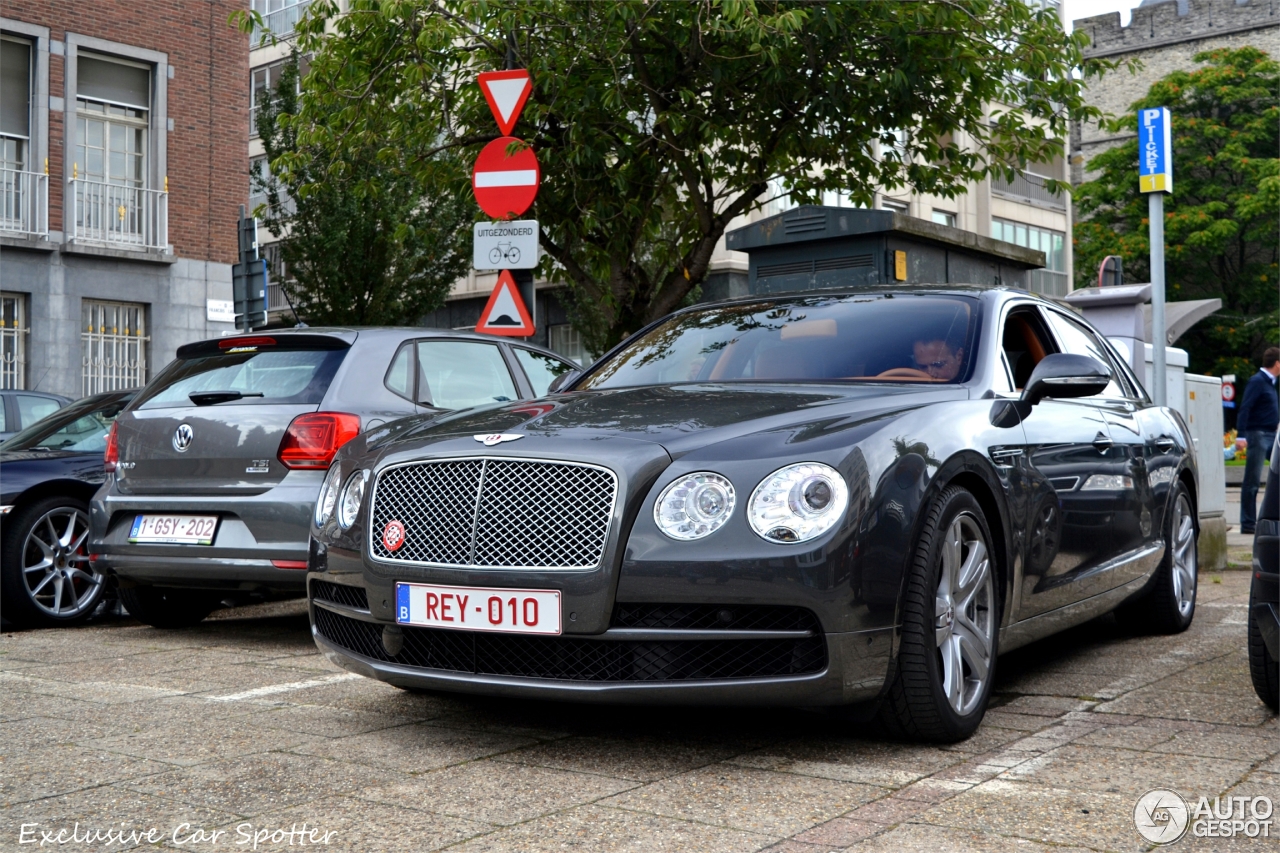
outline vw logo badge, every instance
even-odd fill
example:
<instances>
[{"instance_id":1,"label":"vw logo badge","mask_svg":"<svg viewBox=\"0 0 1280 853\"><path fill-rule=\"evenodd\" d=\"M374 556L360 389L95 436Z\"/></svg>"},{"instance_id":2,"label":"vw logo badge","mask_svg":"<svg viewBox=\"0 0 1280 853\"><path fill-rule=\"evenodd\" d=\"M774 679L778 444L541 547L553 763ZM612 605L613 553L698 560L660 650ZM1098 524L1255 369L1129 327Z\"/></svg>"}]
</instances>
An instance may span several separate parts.
<instances>
[{"instance_id":1,"label":"vw logo badge","mask_svg":"<svg viewBox=\"0 0 1280 853\"><path fill-rule=\"evenodd\" d=\"M175 449L179 452L185 452L190 446L194 438L194 434L190 425L186 423L182 423L176 428L172 442Z\"/></svg>"},{"instance_id":2,"label":"vw logo badge","mask_svg":"<svg viewBox=\"0 0 1280 853\"><path fill-rule=\"evenodd\" d=\"M517 440L524 436L521 434L489 434L485 435L473 435L474 440L481 442L487 447L494 446L501 443Z\"/></svg>"},{"instance_id":3,"label":"vw logo badge","mask_svg":"<svg viewBox=\"0 0 1280 853\"><path fill-rule=\"evenodd\" d=\"M398 520L391 520L386 525L383 532L383 544L387 551L393 552L397 550L404 544L406 537L406 529L402 522Z\"/></svg>"}]
</instances>

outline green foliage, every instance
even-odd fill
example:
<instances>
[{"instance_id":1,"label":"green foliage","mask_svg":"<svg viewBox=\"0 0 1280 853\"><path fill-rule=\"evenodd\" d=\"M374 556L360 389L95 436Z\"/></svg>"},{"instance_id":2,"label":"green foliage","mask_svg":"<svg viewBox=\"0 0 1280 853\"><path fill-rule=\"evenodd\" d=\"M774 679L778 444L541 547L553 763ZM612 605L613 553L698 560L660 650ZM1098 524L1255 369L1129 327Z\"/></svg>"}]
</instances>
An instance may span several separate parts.
<instances>
[{"instance_id":1,"label":"green foliage","mask_svg":"<svg viewBox=\"0 0 1280 853\"><path fill-rule=\"evenodd\" d=\"M292 55L272 96L259 105L256 120L270 170L252 176L255 187L265 192L268 201L255 212L273 234L282 235L282 259L294 282L284 284L298 316L314 325L402 325L416 323L427 312L441 305L453 282L467 269L466 244L472 214L467 199L458 193L425 195L404 159L406 152L377 147L334 146L327 130L343 121L341 116L315 108L298 120L298 55Z\"/></svg>"},{"instance_id":2,"label":"green foliage","mask_svg":"<svg viewBox=\"0 0 1280 853\"><path fill-rule=\"evenodd\" d=\"M1134 112L1107 124L1111 132L1134 132L1138 109L1167 105L1173 116L1174 192L1165 198L1166 283L1169 300L1223 299L1223 310L1195 326L1178 343L1190 351L1192 370L1248 376L1254 372L1265 348L1280 341L1280 314L1277 310L1280 263L1280 157L1280 65L1259 49L1248 47L1204 52L1193 57L1202 67L1174 72L1154 84L1146 96L1132 106ZM1138 191L1138 142L1136 138L1096 156L1087 166L1101 175L1076 189L1075 198L1080 217L1074 229L1077 285L1092 284L1101 259L1110 253L1123 256L1127 281L1150 281L1148 199Z\"/></svg>"},{"instance_id":3,"label":"green foliage","mask_svg":"<svg viewBox=\"0 0 1280 853\"><path fill-rule=\"evenodd\" d=\"M1070 120L1099 115L1081 99L1081 82L1108 64L1082 60L1083 34L1064 34L1056 14L1020 0L932 0L917 2L792 2L788 0L697 0L655 3L638 0L350 0L341 16L334 0L317 0L299 30L298 45L313 58L297 124L299 144L336 154L327 172L292 177L301 187L332 178L365 157L402 162L415 174L428 199L467 192L467 177L449 158L471 159L497 133L474 76L510 63L530 70L535 86L515 134L531 143L542 165L543 183L534 210L546 256L541 273L567 283L571 309L590 349L597 351L684 303L706 277L715 247L730 220L765 203L771 180L783 180L798 199L817 200L824 190L841 190L867 205L880 185L956 196L968 181L1061 155ZM879 144L893 144L897 129L906 129L905 156L876 156Z\"/></svg>"}]
</instances>

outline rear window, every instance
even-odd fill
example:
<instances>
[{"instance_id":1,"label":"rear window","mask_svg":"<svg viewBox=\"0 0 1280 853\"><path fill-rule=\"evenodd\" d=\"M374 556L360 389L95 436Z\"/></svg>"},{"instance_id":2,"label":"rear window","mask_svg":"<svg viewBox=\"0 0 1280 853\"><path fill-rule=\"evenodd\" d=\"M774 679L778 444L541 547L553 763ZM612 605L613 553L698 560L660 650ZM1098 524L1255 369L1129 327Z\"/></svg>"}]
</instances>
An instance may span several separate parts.
<instances>
[{"instance_id":1,"label":"rear window","mask_svg":"<svg viewBox=\"0 0 1280 853\"><path fill-rule=\"evenodd\" d=\"M238 405L277 404L320 404L348 349L287 349L265 348L251 351L231 352L178 359L163 371L139 396L138 409L195 407L190 394L217 392L239 392L243 397L228 401Z\"/></svg>"}]
</instances>

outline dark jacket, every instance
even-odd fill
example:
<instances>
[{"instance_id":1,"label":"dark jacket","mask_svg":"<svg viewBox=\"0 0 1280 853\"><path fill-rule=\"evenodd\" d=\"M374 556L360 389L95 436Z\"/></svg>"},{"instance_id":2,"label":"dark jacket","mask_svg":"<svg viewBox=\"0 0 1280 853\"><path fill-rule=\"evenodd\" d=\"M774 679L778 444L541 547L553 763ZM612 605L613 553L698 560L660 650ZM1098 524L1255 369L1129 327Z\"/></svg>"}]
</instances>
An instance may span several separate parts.
<instances>
[{"instance_id":1,"label":"dark jacket","mask_svg":"<svg viewBox=\"0 0 1280 853\"><path fill-rule=\"evenodd\" d=\"M1236 430L1241 433L1254 430L1275 431L1280 423L1280 405L1274 379L1261 371L1254 374L1247 383L1237 416Z\"/></svg>"}]
</instances>

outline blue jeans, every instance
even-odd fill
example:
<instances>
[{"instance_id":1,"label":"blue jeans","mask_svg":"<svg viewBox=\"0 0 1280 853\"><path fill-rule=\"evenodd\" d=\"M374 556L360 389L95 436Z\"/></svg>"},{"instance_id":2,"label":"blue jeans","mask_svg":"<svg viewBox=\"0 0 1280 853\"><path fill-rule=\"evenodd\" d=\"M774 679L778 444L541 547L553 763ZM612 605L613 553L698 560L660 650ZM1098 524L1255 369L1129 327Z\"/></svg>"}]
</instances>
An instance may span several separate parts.
<instances>
[{"instance_id":1,"label":"blue jeans","mask_svg":"<svg viewBox=\"0 0 1280 853\"><path fill-rule=\"evenodd\" d=\"M1247 451L1244 475L1241 491L1240 525L1242 530L1248 530L1254 528L1256 521L1256 497L1266 459L1270 454L1276 438L1276 432L1264 430L1249 430L1244 433L1247 443Z\"/></svg>"}]
</instances>

